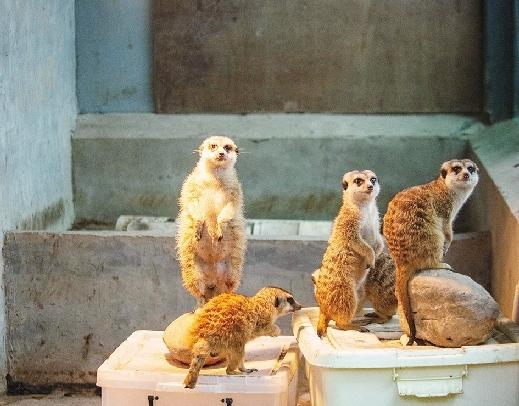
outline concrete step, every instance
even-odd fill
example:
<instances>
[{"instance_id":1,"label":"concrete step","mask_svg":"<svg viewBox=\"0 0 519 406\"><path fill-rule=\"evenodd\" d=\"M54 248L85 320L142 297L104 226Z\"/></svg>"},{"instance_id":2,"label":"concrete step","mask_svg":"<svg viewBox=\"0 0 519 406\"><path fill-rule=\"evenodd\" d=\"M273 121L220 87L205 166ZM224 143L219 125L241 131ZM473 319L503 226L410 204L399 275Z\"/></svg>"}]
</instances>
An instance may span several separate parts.
<instances>
[{"instance_id":1,"label":"concrete step","mask_svg":"<svg viewBox=\"0 0 519 406\"><path fill-rule=\"evenodd\" d=\"M35 385L50 385L58 383L81 384L95 383L97 369L119 344L135 330L162 330L175 318L194 307L194 299L187 294L182 285L175 250L174 236L144 232L77 231L60 233L40 232L21 232L7 233L4 248L5 270L4 276L7 307L7 342L9 373L12 381ZM263 286L275 285L289 289L304 306L315 306L310 273L319 266L326 244L326 236L312 240L285 236L281 238L263 236L259 239L251 236L248 242L247 257L240 293L253 294ZM486 233L457 234L446 259L457 271L468 275L488 289L490 242ZM289 319L284 317L280 323L285 334L290 334Z\"/></svg>"},{"instance_id":2,"label":"concrete step","mask_svg":"<svg viewBox=\"0 0 519 406\"><path fill-rule=\"evenodd\" d=\"M198 159L193 152L208 134L226 134L234 138L243 153L239 157L237 167L244 190L246 216L252 218L330 220L335 216L340 203L342 175L349 170L371 168L379 175L382 188L379 200L382 213L392 195L405 187L425 182L437 176L441 162L448 159L465 156L467 144L464 136L482 128L481 123L471 117L456 115L343 115L307 114L202 115L108 114L102 115L79 115L72 142L75 209L78 224L103 223L114 224L119 215L128 214L176 217L179 187ZM460 226L459 230L466 231L471 228Z\"/></svg>"}]
</instances>

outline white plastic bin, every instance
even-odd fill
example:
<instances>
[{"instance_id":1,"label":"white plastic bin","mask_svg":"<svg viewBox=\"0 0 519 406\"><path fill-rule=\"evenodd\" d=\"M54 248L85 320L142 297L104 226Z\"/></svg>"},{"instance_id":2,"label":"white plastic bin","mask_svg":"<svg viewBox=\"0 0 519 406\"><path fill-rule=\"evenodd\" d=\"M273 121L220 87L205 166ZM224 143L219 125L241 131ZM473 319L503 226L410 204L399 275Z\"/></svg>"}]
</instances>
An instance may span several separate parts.
<instances>
[{"instance_id":1,"label":"white plastic bin","mask_svg":"<svg viewBox=\"0 0 519 406\"><path fill-rule=\"evenodd\" d=\"M363 343L342 345L332 336L344 333L328 327L330 338L321 339L316 335L315 324L318 308L307 308L294 314L293 330L305 360L305 370L309 383L312 406L383 405L414 405L519 406L519 343L503 344L488 344L458 348L416 347L403 347L397 344L373 345ZM391 322L398 322L396 316Z\"/></svg>"},{"instance_id":2,"label":"white plastic bin","mask_svg":"<svg viewBox=\"0 0 519 406\"><path fill-rule=\"evenodd\" d=\"M181 405L204 406L208 405L295 406L297 385L298 352L295 339L291 336L272 337L261 337L247 344L245 365L249 368L257 368L258 372L247 375L227 376L222 365L202 369L195 389L185 389L182 383L189 367L171 360L167 349L162 340L163 331L136 331L114 351L110 357L97 370L97 385L102 388L102 404L106 406ZM287 354L281 358L282 352Z\"/></svg>"}]
</instances>

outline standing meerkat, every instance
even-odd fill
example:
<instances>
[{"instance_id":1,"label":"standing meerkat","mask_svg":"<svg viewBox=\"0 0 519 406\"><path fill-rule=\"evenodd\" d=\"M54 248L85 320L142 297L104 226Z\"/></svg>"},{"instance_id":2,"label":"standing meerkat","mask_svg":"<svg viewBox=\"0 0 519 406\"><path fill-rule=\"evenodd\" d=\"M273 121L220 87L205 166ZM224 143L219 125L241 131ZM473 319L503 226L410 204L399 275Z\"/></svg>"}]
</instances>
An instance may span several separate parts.
<instances>
[{"instance_id":1,"label":"standing meerkat","mask_svg":"<svg viewBox=\"0 0 519 406\"><path fill-rule=\"evenodd\" d=\"M405 320L401 319L402 331L409 331L410 340L407 345L412 345L416 337L416 330L412 313L408 288L409 282L414 273L420 270L435 268L452 269L449 265L442 262L443 258L449 247L453 236L452 224L460 209L472 192L478 181L478 167L470 159L454 159L442 164L439 177L431 182L426 184L408 188L396 194L389 204L384 220L383 232L396 267L396 293L399 306L403 313Z\"/></svg>"},{"instance_id":2,"label":"standing meerkat","mask_svg":"<svg viewBox=\"0 0 519 406\"><path fill-rule=\"evenodd\" d=\"M317 332L319 336L325 335L329 320L335 320L337 328L346 329L357 312L358 303L362 301L364 281L369 267L373 268L377 255L382 251L384 244L379 229L379 219L376 201L380 188L375 172L368 170L361 171L355 170L345 174L343 178L343 204L335 221L325 254L318 272L314 272L313 276L316 280L315 295L320 311Z\"/></svg>"},{"instance_id":3,"label":"standing meerkat","mask_svg":"<svg viewBox=\"0 0 519 406\"><path fill-rule=\"evenodd\" d=\"M178 216L177 249L184 286L197 300L200 306L215 295L234 291L240 283L246 245L243 211L243 198L242 189L234 167L239 150L231 139L223 136L213 136L206 139L199 148L200 159L192 172L183 184L179 201L180 210Z\"/></svg>"},{"instance_id":4,"label":"standing meerkat","mask_svg":"<svg viewBox=\"0 0 519 406\"><path fill-rule=\"evenodd\" d=\"M212 354L224 354L227 360L226 374L233 375L243 372L248 374L256 370L244 368L245 344L255 338L264 335L275 337L280 334L280 328L275 324L276 318L301 309L301 305L294 299L291 293L283 289L275 287L266 287L257 292L252 298L232 293L222 294L212 299L195 313L195 319L189 333L189 340L193 356L188 373L184 381L184 387L189 388L194 388L200 371L204 364L207 357Z\"/></svg>"}]
</instances>

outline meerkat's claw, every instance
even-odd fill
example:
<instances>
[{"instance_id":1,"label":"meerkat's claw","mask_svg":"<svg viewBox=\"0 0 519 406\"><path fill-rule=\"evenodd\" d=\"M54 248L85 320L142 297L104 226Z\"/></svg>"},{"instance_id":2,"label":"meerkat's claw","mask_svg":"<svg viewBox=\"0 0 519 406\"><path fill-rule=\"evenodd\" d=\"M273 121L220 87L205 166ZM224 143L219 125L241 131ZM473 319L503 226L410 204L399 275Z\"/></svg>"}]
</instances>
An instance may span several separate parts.
<instances>
[{"instance_id":1,"label":"meerkat's claw","mask_svg":"<svg viewBox=\"0 0 519 406\"><path fill-rule=\"evenodd\" d=\"M195 237L196 241L200 241L203 235L204 222L199 222L196 224L196 228Z\"/></svg>"},{"instance_id":2,"label":"meerkat's claw","mask_svg":"<svg viewBox=\"0 0 519 406\"><path fill-rule=\"evenodd\" d=\"M259 370L255 368L240 368L240 371L243 373L249 374L255 372L256 372Z\"/></svg>"}]
</instances>

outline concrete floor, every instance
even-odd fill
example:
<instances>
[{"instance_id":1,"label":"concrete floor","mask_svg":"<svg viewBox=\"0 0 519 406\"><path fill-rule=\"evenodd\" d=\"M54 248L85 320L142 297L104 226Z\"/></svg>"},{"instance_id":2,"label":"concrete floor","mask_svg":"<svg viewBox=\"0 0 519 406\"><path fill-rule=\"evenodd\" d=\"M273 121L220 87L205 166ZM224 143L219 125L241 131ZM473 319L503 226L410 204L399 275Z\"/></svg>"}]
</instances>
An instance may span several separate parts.
<instances>
[{"instance_id":1,"label":"concrete floor","mask_svg":"<svg viewBox=\"0 0 519 406\"><path fill-rule=\"evenodd\" d=\"M57 391L48 395L32 395L10 396L0 396L0 405L27 406L31 406L35 405L40 406L101 406L101 397L91 393L72 394L61 391Z\"/></svg>"}]
</instances>

